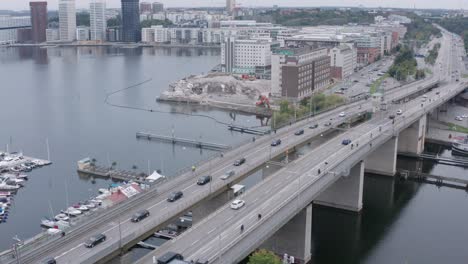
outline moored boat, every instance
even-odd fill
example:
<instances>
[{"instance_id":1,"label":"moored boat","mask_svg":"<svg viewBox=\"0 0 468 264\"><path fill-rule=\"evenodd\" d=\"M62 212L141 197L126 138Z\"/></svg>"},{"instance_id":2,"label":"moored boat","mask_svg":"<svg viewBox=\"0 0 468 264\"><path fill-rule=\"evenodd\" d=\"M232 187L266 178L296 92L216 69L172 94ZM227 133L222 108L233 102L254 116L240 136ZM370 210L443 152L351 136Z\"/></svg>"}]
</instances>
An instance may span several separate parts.
<instances>
[{"instance_id":1,"label":"moored boat","mask_svg":"<svg viewBox=\"0 0 468 264\"><path fill-rule=\"evenodd\" d=\"M454 141L452 144L452 152L454 152L454 154L464 155L468 156L468 136L467 136L463 139L458 141Z\"/></svg>"}]
</instances>

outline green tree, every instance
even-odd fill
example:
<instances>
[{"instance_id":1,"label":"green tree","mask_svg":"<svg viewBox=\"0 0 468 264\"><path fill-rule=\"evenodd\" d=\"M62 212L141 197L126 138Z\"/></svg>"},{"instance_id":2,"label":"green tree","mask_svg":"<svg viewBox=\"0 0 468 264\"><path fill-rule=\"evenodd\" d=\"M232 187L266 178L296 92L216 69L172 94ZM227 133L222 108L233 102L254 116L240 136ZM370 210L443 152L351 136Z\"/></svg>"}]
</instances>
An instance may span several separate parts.
<instances>
[{"instance_id":1,"label":"green tree","mask_svg":"<svg viewBox=\"0 0 468 264\"><path fill-rule=\"evenodd\" d=\"M86 12L79 12L81 13L76 13L76 22L77 26L90 26L90 14Z\"/></svg>"},{"instance_id":2,"label":"green tree","mask_svg":"<svg viewBox=\"0 0 468 264\"><path fill-rule=\"evenodd\" d=\"M155 25L163 25L165 27L169 26L173 24L170 20L167 19L163 20L151 19L149 20L145 20L140 23L142 28L148 28Z\"/></svg>"},{"instance_id":3,"label":"green tree","mask_svg":"<svg viewBox=\"0 0 468 264\"><path fill-rule=\"evenodd\" d=\"M264 249L260 249L252 254L249 258L248 263L251 264L280 264L282 263L281 259L272 252Z\"/></svg>"},{"instance_id":4,"label":"green tree","mask_svg":"<svg viewBox=\"0 0 468 264\"><path fill-rule=\"evenodd\" d=\"M114 27L121 26L121 17L122 16L118 15L115 17L111 18L107 20L107 26L110 27Z\"/></svg>"}]
</instances>

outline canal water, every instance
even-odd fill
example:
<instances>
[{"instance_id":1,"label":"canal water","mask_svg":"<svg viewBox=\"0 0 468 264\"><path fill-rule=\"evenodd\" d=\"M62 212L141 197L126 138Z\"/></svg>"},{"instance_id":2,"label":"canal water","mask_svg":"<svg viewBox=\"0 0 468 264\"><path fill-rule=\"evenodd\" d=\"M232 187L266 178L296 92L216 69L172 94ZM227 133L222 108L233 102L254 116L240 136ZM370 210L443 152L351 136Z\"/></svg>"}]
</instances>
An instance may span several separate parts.
<instances>
[{"instance_id":1,"label":"canal water","mask_svg":"<svg viewBox=\"0 0 468 264\"><path fill-rule=\"evenodd\" d=\"M219 63L219 49L131 48L0 48L0 101L2 108L0 115L0 151L8 145L11 151L21 151L26 155L47 159L46 139L50 146L50 155L53 165L29 172L30 179L17 195L7 223L0 224L0 249L11 248L15 234L24 239L38 233L41 217L57 213L66 206L96 195L98 188L106 187L111 183L105 180L82 178L76 172L76 161L85 157L96 158L99 164L105 165L115 161L118 168L130 170L134 164L142 171L161 169L164 175L172 175L178 170L210 156L213 152L138 140L135 136L136 132L143 131L169 135L174 129L176 136L196 138L223 144L236 144L248 140L251 136L229 132L224 125L212 119L196 116L182 115L175 112L210 116L221 122L233 122L247 126L260 125L260 121L250 115L237 115L234 122L229 112L213 109L156 103L155 98L173 81L191 74L206 72ZM466 207L468 196L466 191L407 181L399 181L384 177L366 176L364 187L364 208L362 214L357 215L326 208L314 208L313 223L313 263L466 263L468 253L464 249L468 241L468 229L464 228L468 218ZM421 167L424 172L449 176L468 177L466 169L424 163ZM113 104L157 110L165 113L134 110L110 106L104 102L109 93L140 83L144 83L113 95L107 99ZM242 182L248 186L262 178L266 168ZM398 167L411 168L418 166L414 161L399 159ZM450 155L450 150L432 148L446 155ZM137 255L145 254L142 248Z\"/></svg>"}]
</instances>

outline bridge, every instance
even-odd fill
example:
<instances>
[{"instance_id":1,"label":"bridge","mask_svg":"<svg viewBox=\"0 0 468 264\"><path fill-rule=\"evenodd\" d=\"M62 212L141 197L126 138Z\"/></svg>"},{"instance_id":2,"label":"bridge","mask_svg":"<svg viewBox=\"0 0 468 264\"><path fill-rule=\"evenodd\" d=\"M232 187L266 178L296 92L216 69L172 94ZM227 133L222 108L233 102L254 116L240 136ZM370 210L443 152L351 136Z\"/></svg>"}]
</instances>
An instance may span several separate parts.
<instances>
[{"instance_id":1,"label":"bridge","mask_svg":"<svg viewBox=\"0 0 468 264\"><path fill-rule=\"evenodd\" d=\"M348 130L341 135L326 142L310 153L287 165L245 193L243 198L248 205L238 211L232 211L226 204L229 198L224 195L229 188L257 168L268 162L272 157L279 156L344 123L350 118L375 109L375 104L370 100L362 100L335 109L308 120L304 120L278 130L276 134L261 136L255 141L231 150L200 165L195 172L188 171L136 197L101 213L94 218L68 231L66 237L53 237L37 243L28 244L20 248L21 263L35 263L47 257L55 257L58 263L102 263L131 247L189 210L193 210L194 226L177 238L165 244L140 261L140 263L152 263L154 259L169 250L181 253L188 259L206 259L213 263L233 263L241 259L260 246L270 248L277 252L287 252L304 260L310 259L310 233L311 209L311 202L359 212L362 207L362 186L364 169L386 175L394 175L397 150L418 153L423 149L426 115L455 96L466 87L466 83L449 80L447 75L437 71L433 77L394 91L386 96L388 101L403 95L408 96L433 88L435 79L440 87L428 93L430 100L422 103L419 98L404 103L392 105L387 112L378 112L370 121ZM84 248L83 241L98 233L105 233L107 241L92 249ZM130 222L130 216L140 209L147 209L151 213L150 217L137 224ZM174 203L165 202L167 197L172 191L184 191L184 198ZM196 186L198 176L210 174L214 181L204 186ZM444 44L439 56L445 65L450 52ZM0 258L1 263L16 263L15 259L8 252ZM244 156L248 162L238 167L233 166L233 161ZM235 175L227 180L219 179L228 170L235 170ZM398 109L405 109L403 115L391 119L387 117ZM276 147L270 147L272 139L281 139L284 143ZM345 138L352 139L354 145L343 146L340 141ZM305 127L305 134L297 137L294 132ZM347 118L339 118L337 114L343 111L347 113ZM320 125L315 129L306 128L312 123ZM245 225L245 230L240 233L240 225ZM261 211L262 217L258 220L257 215ZM331 121L332 127L324 126Z\"/></svg>"}]
</instances>

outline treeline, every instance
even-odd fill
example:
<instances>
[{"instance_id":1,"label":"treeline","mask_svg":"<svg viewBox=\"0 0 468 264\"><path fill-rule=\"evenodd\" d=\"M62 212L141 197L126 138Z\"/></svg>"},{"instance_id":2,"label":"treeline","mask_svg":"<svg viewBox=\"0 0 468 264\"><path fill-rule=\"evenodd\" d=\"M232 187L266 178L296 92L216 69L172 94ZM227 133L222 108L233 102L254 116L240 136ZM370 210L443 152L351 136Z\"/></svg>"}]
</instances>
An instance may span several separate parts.
<instances>
[{"instance_id":1,"label":"treeline","mask_svg":"<svg viewBox=\"0 0 468 264\"><path fill-rule=\"evenodd\" d=\"M167 19L163 20L159 20L154 19L150 20L145 20L141 22L141 28L150 27L154 25L158 25L169 26L173 24L170 20ZM78 26L90 26L90 14L86 12L81 12L76 14L77 27ZM108 27L112 27L121 26L122 22L121 16L119 14L117 17L111 18L107 20L107 25ZM58 23L59 21L59 17L57 16L52 16L48 18L49 23Z\"/></svg>"},{"instance_id":2,"label":"treeline","mask_svg":"<svg viewBox=\"0 0 468 264\"><path fill-rule=\"evenodd\" d=\"M431 39L431 36L440 37L442 36L441 31L430 22L416 15L409 16L413 21L407 25L407 32L405 36L405 41L415 44L412 46L420 47L424 44L428 44Z\"/></svg>"},{"instance_id":3,"label":"treeline","mask_svg":"<svg viewBox=\"0 0 468 264\"><path fill-rule=\"evenodd\" d=\"M417 69L417 62L414 56L413 50L407 46L398 46L397 49L398 53L395 59L393 64L390 68L388 72L389 75L397 80L402 81L406 81L409 76L413 76L417 79L421 79L425 77L425 71Z\"/></svg>"},{"instance_id":4,"label":"treeline","mask_svg":"<svg viewBox=\"0 0 468 264\"><path fill-rule=\"evenodd\" d=\"M440 43L436 43L432 49L429 52L428 56L426 56L425 61L425 62L429 64L434 65L437 59L439 50L441 46L441 44Z\"/></svg>"},{"instance_id":5,"label":"treeline","mask_svg":"<svg viewBox=\"0 0 468 264\"><path fill-rule=\"evenodd\" d=\"M459 17L449 18L445 18L437 22L441 26L448 30L449 31L457 34L461 36L462 36L463 40L464 40L465 50L468 51L468 17L467 17L457 16Z\"/></svg>"}]
</instances>

